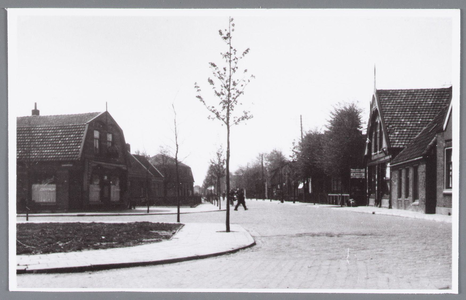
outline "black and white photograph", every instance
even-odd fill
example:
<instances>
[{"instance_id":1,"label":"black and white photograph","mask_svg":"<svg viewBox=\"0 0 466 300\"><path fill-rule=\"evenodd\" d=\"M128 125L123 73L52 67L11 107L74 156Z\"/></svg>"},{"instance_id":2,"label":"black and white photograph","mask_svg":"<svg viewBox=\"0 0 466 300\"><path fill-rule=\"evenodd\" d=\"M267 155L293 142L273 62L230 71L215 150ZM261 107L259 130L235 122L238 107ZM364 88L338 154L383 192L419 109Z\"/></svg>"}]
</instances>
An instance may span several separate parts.
<instances>
[{"instance_id":1,"label":"black and white photograph","mask_svg":"<svg viewBox=\"0 0 466 300\"><path fill-rule=\"evenodd\" d=\"M9 291L44 292L160 292L424 294L459 294L459 193L460 9L124 9L8 8L8 159Z\"/></svg>"}]
</instances>

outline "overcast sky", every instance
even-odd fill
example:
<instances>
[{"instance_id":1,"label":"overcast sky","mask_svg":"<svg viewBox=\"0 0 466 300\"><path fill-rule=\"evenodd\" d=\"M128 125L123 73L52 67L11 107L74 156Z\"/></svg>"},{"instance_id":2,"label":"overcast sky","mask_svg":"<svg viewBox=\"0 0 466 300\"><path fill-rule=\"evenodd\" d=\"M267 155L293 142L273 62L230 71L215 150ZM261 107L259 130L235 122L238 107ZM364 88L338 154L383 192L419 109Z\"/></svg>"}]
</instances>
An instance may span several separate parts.
<instances>
[{"instance_id":1,"label":"overcast sky","mask_svg":"<svg viewBox=\"0 0 466 300\"><path fill-rule=\"evenodd\" d=\"M450 10L126 10L81 10L8 9L9 97L10 128L14 128L16 116L30 115L36 101L41 115L85 113L108 110L122 128L133 153L138 150L154 156L163 146L174 152L173 104L177 112L180 158L192 168L196 183L202 185L209 163L221 145L226 150L226 129L220 122L207 119L208 111L195 97L194 83L198 82L203 88L203 96L211 104L217 103L207 83L210 72L208 62L221 63L220 52L227 50L217 31L228 27L228 16L235 18L236 30L233 35L233 46L242 51L249 47L252 51L240 64L256 77L246 89L241 101L244 109L250 110L254 118L232 129L232 144L231 171L252 162L259 154L278 149L286 155L291 154L292 142L300 138L300 114L303 119L303 130L324 129L333 106L340 102L356 102L363 110L366 123L375 81L377 88L410 88L443 87L459 84L459 12Z\"/></svg>"}]
</instances>

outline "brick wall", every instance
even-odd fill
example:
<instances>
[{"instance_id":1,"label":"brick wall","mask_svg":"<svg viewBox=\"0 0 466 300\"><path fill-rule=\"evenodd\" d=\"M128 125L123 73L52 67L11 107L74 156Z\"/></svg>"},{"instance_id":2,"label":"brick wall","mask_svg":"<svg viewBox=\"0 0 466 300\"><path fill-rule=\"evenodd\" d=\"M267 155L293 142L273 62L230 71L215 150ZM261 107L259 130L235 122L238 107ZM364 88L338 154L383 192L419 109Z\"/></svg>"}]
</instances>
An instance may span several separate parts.
<instances>
[{"instance_id":1,"label":"brick wall","mask_svg":"<svg viewBox=\"0 0 466 300\"><path fill-rule=\"evenodd\" d=\"M417 161L414 163L392 168L391 173L391 194L392 208L399 209L405 209L425 212L426 202L426 165L424 161ZM414 167L418 167L418 199L413 199L414 191ZM407 185L406 178L407 171L409 174L409 191L407 194L406 185ZM401 183L401 197L398 197L398 191L400 183ZM401 170L401 181L399 179L400 174L398 170Z\"/></svg>"}]
</instances>

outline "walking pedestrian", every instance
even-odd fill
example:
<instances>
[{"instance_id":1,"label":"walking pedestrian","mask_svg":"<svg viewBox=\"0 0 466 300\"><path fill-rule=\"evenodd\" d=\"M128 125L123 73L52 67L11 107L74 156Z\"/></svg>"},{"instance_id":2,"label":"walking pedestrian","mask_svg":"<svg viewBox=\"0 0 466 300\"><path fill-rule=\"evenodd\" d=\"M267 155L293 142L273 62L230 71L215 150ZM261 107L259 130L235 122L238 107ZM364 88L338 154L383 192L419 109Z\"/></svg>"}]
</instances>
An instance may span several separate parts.
<instances>
[{"instance_id":1,"label":"walking pedestrian","mask_svg":"<svg viewBox=\"0 0 466 300\"><path fill-rule=\"evenodd\" d=\"M239 189L237 193L237 202L238 200L236 207L235 205L235 210L237 210L239 205L243 205L244 209L247 210L248 210L245 203L244 191L241 189Z\"/></svg>"},{"instance_id":2,"label":"walking pedestrian","mask_svg":"<svg viewBox=\"0 0 466 300\"><path fill-rule=\"evenodd\" d=\"M234 206L235 196L235 191L232 189L229 193L229 199L231 206Z\"/></svg>"}]
</instances>

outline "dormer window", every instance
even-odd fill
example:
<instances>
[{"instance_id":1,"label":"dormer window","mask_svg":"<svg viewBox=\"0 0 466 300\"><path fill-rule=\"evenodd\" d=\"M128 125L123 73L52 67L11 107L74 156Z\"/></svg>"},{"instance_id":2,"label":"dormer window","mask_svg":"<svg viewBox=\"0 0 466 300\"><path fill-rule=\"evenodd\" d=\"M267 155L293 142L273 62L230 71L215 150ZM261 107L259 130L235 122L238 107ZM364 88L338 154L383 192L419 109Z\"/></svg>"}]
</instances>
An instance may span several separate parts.
<instances>
[{"instance_id":1,"label":"dormer window","mask_svg":"<svg viewBox=\"0 0 466 300\"><path fill-rule=\"evenodd\" d=\"M100 132L98 130L94 130L94 152L95 154L99 154L100 152L99 146L100 142Z\"/></svg>"}]
</instances>

